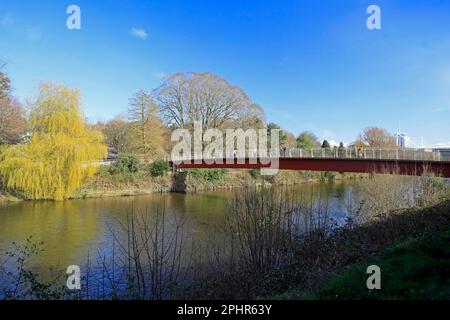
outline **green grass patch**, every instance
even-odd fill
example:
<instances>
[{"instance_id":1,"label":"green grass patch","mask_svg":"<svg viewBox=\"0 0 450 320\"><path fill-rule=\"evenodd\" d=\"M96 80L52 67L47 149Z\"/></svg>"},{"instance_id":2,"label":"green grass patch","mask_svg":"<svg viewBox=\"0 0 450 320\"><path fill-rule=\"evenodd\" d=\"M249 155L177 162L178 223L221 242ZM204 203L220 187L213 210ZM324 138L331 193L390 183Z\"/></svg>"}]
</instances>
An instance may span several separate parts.
<instances>
[{"instance_id":1,"label":"green grass patch","mask_svg":"<svg viewBox=\"0 0 450 320\"><path fill-rule=\"evenodd\" d=\"M403 300L434 299L450 299L450 229L445 232L435 237L428 236L412 241L398 244L386 250L381 256L371 259L363 265L349 267L327 281L318 294L317 299L374 299ZM381 290L368 290L366 284L367 279L370 275L366 273L367 267L375 264L381 268Z\"/></svg>"}]
</instances>

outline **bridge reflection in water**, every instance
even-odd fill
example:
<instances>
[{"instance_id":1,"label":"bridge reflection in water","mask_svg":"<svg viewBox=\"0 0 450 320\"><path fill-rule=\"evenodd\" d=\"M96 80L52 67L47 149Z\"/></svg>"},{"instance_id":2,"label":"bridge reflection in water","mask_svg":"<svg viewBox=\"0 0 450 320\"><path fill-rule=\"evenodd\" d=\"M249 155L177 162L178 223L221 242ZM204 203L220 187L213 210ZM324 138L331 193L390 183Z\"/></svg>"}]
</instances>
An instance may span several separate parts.
<instances>
[{"instance_id":1,"label":"bridge reflection in water","mask_svg":"<svg viewBox=\"0 0 450 320\"><path fill-rule=\"evenodd\" d=\"M350 148L340 149L283 149L266 157L259 158L257 150L235 151L224 158L210 158L204 159L200 156L191 156L187 155L180 159L172 159L171 164L174 169L218 168L237 169L256 169L271 168L272 164L276 163L276 168L283 170L329 171L355 173L380 173L406 175L421 175L428 172L444 177L450 178L450 159L444 156L438 151L428 151L424 149L380 149L368 148L362 149Z\"/></svg>"}]
</instances>

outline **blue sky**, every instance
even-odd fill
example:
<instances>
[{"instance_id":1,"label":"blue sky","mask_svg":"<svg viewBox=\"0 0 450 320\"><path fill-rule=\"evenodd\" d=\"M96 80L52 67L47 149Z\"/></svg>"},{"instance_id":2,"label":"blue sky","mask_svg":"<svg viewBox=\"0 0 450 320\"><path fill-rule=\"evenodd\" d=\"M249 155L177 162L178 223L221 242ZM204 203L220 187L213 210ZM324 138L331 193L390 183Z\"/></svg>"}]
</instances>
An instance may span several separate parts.
<instances>
[{"instance_id":1,"label":"blue sky","mask_svg":"<svg viewBox=\"0 0 450 320\"><path fill-rule=\"evenodd\" d=\"M0 0L0 60L6 61L16 94L22 100L35 94L39 83L45 81L62 83L80 89L86 114L91 121L108 119L126 111L129 97L139 89L151 90L157 87L166 74L191 71L210 71L241 87L265 109L267 120L278 123L295 134L307 129L315 132L319 137L347 142L353 141L364 127L372 125L381 126L393 132L399 128L410 135L415 143L433 144L450 141L450 1L427 0L419 1L300 0L282 1L234 0L167 0L151 1L83 0L59 1ZM371 4L379 4L382 14L382 30L367 30L366 25L366 9ZM82 30L66 29L66 8L73 3L80 6L82 14Z\"/></svg>"}]
</instances>

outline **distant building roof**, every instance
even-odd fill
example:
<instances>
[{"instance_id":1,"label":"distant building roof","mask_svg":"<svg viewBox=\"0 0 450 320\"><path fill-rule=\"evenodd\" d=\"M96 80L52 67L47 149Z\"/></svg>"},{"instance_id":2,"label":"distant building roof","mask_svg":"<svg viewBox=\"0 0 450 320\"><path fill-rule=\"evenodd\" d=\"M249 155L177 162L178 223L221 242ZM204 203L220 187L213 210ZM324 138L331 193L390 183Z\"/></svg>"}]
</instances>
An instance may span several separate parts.
<instances>
[{"instance_id":1,"label":"distant building roof","mask_svg":"<svg viewBox=\"0 0 450 320\"><path fill-rule=\"evenodd\" d=\"M425 147L425 149L450 149L450 142L446 143L445 143L433 145Z\"/></svg>"}]
</instances>

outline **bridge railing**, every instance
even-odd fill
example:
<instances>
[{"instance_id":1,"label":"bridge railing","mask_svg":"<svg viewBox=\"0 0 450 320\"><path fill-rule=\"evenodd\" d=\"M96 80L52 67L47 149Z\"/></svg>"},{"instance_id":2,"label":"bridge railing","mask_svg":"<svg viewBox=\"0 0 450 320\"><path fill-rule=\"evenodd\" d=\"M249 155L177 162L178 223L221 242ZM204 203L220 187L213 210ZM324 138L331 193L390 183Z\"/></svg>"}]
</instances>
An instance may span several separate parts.
<instances>
[{"instance_id":1,"label":"bridge railing","mask_svg":"<svg viewBox=\"0 0 450 320\"><path fill-rule=\"evenodd\" d=\"M356 148L346 148L324 149L285 149L281 150L280 155L281 157L294 158L327 158L360 159L368 159L391 160L406 160L429 161L442 161L444 160L440 152L436 151L428 151L424 149L391 149L369 148L360 149Z\"/></svg>"},{"instance_id":2,"label":"bridge railing","mask_svg":"<svg viewBox=\"0 0 450 320\"><path fill-rule=\"evenodd\" d=\"M449 157L444 157L438 150L414 149L397 149L363 148L338 148L330 149L320 148L310 149L288 148L283 148L279 150L273 150L267 154L268 157L291 158L313 158L336 159L366 159L389 160L402 160L425 161L450 161ZM225 155L225 158L234 158L238 159L249 158L256 158L261 157L257 150L249 149L251 150L236 150ZM200 155L192 155L188 160L205 159ZM217 156L212 159L218 159L222 158L221 156ZM171 159L175 160L179 159Z\"/></svg>"}]
</instances>

